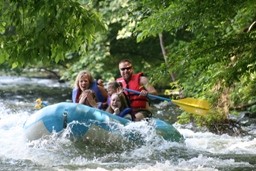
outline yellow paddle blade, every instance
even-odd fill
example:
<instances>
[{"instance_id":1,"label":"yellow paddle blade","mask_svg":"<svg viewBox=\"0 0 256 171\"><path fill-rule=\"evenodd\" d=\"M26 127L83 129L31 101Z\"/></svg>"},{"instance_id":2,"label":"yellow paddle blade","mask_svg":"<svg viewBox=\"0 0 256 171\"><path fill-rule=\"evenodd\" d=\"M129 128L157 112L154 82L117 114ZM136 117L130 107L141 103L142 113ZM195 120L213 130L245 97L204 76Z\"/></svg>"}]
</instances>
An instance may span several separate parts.
<instances>
[{"instance_id":1,"label":"yellow paddle blade","mask_svg":"<svg viewBox=\"0 0 256 171\"><path fill-rule=\"evenodd\" d=\"M192 107L193 106L180 105L179 103L180 108L186 111L187 112L195 114L203 115L207 114L209 110L200 108Z\"/></svg>"},{"instance_id":2,"label":"yellow paddle blade","mask_svg":"<svg viewBox=\"0 0 256 171\"><path fill-rule=\"evenodd\" d=\"M181 109L182 109L190 113L198 114L202 115L203 114L207 114L209 110L210 106L208 102L205 100L201 100L190 98L183 98L185 99L173 100L172 101L173 103L181 107Z\"/></svg>"}]
</instances>

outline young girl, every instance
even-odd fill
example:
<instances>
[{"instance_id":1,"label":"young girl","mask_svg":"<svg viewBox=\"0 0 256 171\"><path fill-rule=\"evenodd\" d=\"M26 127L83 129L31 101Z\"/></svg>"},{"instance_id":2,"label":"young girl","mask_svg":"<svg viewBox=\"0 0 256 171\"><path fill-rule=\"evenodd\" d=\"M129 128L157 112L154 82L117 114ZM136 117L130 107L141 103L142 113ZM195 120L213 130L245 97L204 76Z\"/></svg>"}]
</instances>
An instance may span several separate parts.
<instances>
[{"instance_id":1,"label":"young girl","mask_svg":"<svg viewBox=\"0 0 256 171\"><path fill-rule=\"evenodd\" d=\"M126 94L123 92L123 88L122 88L121 84L115 81L111 81L113 82L109 82L107 85L108 100L107 101L108 105L110 105L111 98L112 94L117 93L123 94L124 98L125 96L125 101L126 105L130 107L130 103L128 98Z\"/></svg>"},{"instance_id":2,"label":"young girl","mask_svg":"<svg viewBox=\"0 0 256 171\"><path fill-rule=\"evenodd\" d=\"M132 111L130 107L127 105L125 97L122 93L113 93L111 96L110 100L110 104L106 111L110 113L112 113L121 117L123 117L127 119L133 120L135 119L133 115L131 115Z\"/></svg>"}]
</instances>

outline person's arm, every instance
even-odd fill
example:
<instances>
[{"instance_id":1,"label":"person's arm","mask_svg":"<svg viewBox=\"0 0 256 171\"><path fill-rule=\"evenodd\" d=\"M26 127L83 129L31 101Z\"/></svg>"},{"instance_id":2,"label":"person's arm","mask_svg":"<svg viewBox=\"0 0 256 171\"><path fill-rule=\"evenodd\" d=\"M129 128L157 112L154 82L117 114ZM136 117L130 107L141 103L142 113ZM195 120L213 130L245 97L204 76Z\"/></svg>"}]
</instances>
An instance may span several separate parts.
<instances>
[{"instance_id":1,"label":"person's arm","mask_svg":"<svg viewBox=\"0 0 256 171\"><path fill-rule=\"evenodd\" d=\"M140 94L142 96L147 96L147 94L150 94L157 95L157 90L150 84L149 83L148 78L144 76L141 76L140 79L140 85L144 87L146 90L142 90Z\"/></svg>"},{"instance_id":2,"label":"person's arm","mask_svg":"<svg viewBox=\"0 0 256 171\"><path fill-rule=\"evenodd\" d=\"M104 98L105 102L106 100L107 102L108 94L105 88L101 86L98 86L99 89L101 93Z\"/></svg>"},{"instance_id":3,"label":"person's arm","mask_svg":"<svg viewBox=\"0 0 256 171\"><path fill-rule=\"evenodd\" d=\"M83 104L93 107L97 108L97 104L95 98L95 96L94 96L92 91L90 90L87 90L83 91L80 97L79 103L82 104Z\"/></svg>"}]
</instances>

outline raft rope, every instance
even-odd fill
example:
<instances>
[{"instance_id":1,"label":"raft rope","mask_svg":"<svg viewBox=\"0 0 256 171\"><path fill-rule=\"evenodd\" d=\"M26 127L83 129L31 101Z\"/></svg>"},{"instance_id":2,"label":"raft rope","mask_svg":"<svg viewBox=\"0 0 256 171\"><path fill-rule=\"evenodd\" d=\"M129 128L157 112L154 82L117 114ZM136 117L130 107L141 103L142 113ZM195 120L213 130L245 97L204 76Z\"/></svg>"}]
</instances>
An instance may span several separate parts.
<instances>
[{"instance_id":1,"label":"raft rope","mask_svg":"<svg viewBox=\"0 0 256 171\"><path fill-rule=\"evenodd\" d=\"M67 120L68 112L66 110L66 108L63 114L63 128L67 128Z\"/></svg>"}]
</instances>

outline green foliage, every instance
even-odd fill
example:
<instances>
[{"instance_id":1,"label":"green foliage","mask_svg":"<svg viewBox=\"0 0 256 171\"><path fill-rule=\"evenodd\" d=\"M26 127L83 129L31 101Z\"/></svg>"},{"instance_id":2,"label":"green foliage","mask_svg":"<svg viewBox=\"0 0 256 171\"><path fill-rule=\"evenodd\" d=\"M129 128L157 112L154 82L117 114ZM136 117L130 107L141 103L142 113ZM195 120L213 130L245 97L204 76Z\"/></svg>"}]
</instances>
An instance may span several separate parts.
<instances>
[{"instance_id":1,"label":"green foliage","mask_svg":"<svg viewBox=\"0 0 256 171\"><path fill-rule=\"evenodd\" d=\"M210 114L202 118L201 116L193 116L198 124L210 126L210 122L218 122L223 119L226 119L228 108L233 105L237 105L242 102L247 103L255 99L253 92L254 82L251 73L255 72L255 43L256 26L255 22L256 18L256 5L252 0L246 1L239 0L235 2L231 0L223 1L212 1L208 0L204 1L195 0L181 1L153 1L143 0L146 5L144 10L150 12L148 16L140 22L136 28L137 36L137 40L140 42L149 37L155 37L160 33L167 33L172 36L173 42L166 42L165 47L167 52L167 62L164 67L160 66L157 68L155 73L152 72L153 79L158 80L171 79L162 72L167 69L166 73L174 73L183 90L185 96L189 96L207 99L213 106L219 109L214 116ZM190 121L190 115L181 115L180 121Z\"/></svg>"},{"instance_id":2,"label":"green foliage","mask_svg":"<svg viewBox=\"0 0 256 171\"><path fill-rule=\"evenodd\" d=\"M25 66L28 64L36 64L40 61L44 64L48 64L52 62L57 63L66 60L66 53L75 52L83 53L90 42L92 42L93 36L96 32L105 29L97 13L75 1L69 0L65 1L51 0L39 0L35 1L31 0L25 1L17 1L5 0L0 2L1 12L1 20L0 29L1 33L0 38L0 62L2 63L8 60L8 64L13 67L21 66Z\"/></svg>"},{"instance_id":3,"label":"green foliage","mask_svg":"<svg viewBox=\"0 0 256 171\"><path fill-rule=\"evenodd\" d=\"M256 5L251 1L203 1L191 0L189 1L171 1L168 5L159 7L157 10L155 7L150 16L143 20L136 29L138 33L138 41L143 41L146 37L155 36L159 33L166 32L174 36L175 41L170 44L166 45L168 52L168 65L173 66L169 68L169 73L175 72L177 78L188 93L193 96L201 96L212 97L212 89L218 82L222 82L223 86L230 86L239 81L239 78L255 70L255 33L255 29L251 29L248 33L244 27L249 27L253 22L255 18L255 10ZM185 33L188 33L189 41L185 41L178 36L181 31L183 37ZM155 75L158 79L159 74Z\"/></svg>"},{"instance_id":4,"label":"green foliage","mask_svg":"<svg viewBox=\"0 0 256 171\"><path fill-rule=\"evenodd\" d=\"M209 114L205 117L196 116L202 125L210 125L207 123L217 121L226 117L228 112L227 107L233 107L240 104L254 102L255 98L256 48L256 3L252 0L228 0L224 1L200 0L144 0L140 1L124 0L108 0L100 1L84 0L76 1L72 0L62 1L53 0L23 1L18 2L9 0L0 1L1 13L0 34L0 62L5 68L8 64L13 67L36 65L39 67L60 68L61 75L66 79L73 80L79 70L86 69L90 70L95 78L112 79L119 77L118 64L119 60L127 58L132 60L136 72L143 71L150 79L151 83L164 90L174 80L178 87L183 90L184 95L193 97L206 99L211 103L213 108L217 108L216 117ZM190 117L182 115L180 119L189 120ZM106 26L108 32L97 32L103 30ZM159 41L159 35L162 35L161 47ZM222 117L218 115L224 113Z\"/></svg>"},{"instance_id":5,"label":"green foliage","mask_svg":"<svg viewBox=\"0 0 256 171\"><path fill-rule=\"evenodd\" d=\"M216 124L221 123L227 119L228 118L224 117L221 111L210 111L208 114L204 115L194 115L184 112L180 115L178 117L178 123L183 124L187 124L191 122L200 127L208 127L208 128L212 127Z\"/></svg>"},{"instance_id":6,"label":"green foliage","mask_svg":"<svg viewBox=\"0 0 256 171\"><path fill-rule=\"evenodd\" d=\"M232 92L230 94L230 98L232 102L231 107L234 108L240 106L251 104L255 104L256 100L256 96L253 94L256 94L256 73L254 72L240 78L240 81L235 84L232 88ZM256 112L255 105L250 105L250 106L240 109L241 110L247 110L253 113L255 113ZM231 112L234 113L234 111Z\"/></svg>"},{"instance_id":7,"label":"green foliage","mask_svg":"<svg viewBox=\"0 0 256 171\"><path fill-rule=\"evenodd\" d=\"M140 43L136 42L136 35L134 31L136 25L141 19L144 15L141 11L140 3L132 1L112 0L107 0L105 1L91 1L90 5L99 12L102 16L108 28L108 32L97 34L96 38L88 48L87 53L82 55L79 61L75 64L71 66L70 70L72 73L65 73L65 78L70 78L81 69L87 69L91 71L96 78L104 78L104 80L114 79L120 76L118 68L118 62L122 59L127 58L132 60L135 68L135 72L143 71L147 75L150 77L150 73L155 66L160 65L164 61L162 56L158 38L149 38ZM83 1L84 4L88 1Z\"/></svg>"}]
</instances>

